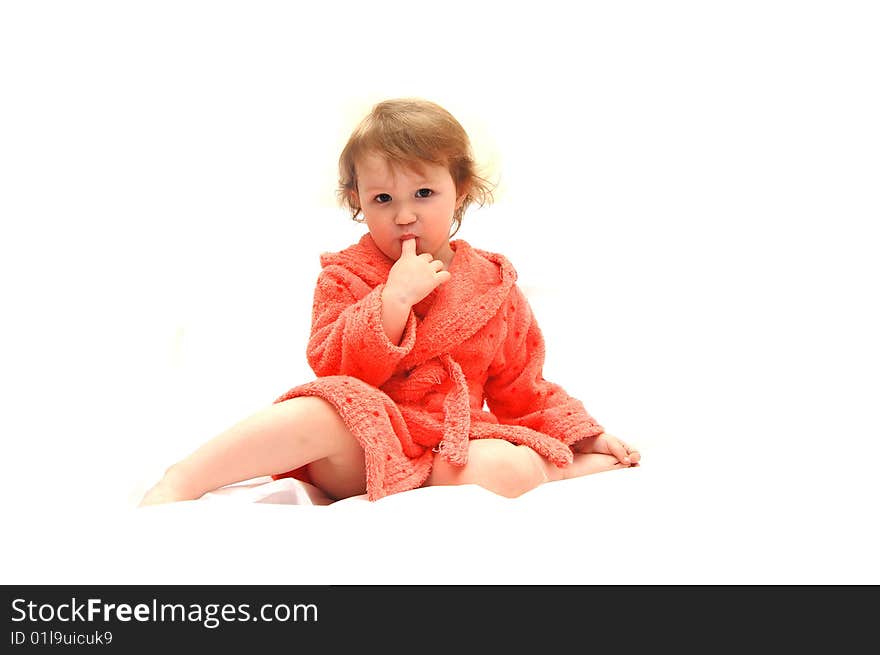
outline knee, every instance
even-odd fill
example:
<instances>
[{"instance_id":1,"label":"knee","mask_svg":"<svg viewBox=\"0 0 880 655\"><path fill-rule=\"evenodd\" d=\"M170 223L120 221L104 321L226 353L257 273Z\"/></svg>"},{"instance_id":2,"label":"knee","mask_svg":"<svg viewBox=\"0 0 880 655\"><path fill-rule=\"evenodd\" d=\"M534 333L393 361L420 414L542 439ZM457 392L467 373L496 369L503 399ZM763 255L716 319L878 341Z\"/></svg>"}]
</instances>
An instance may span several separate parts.
<instances>
[{"instance_id":1,"label":"knee","mask_svg":"<svg viewBox=\"0 0 880 655\"><path fill-rule=\"evenodd\" d=\"M515 498L535 488L547 480L544 468L539 455L526 446L516 446L505 443L506 448L499 449L484 462L482 479L477 483L493 492L508 498Z\"/></svg>"}]
</instances>

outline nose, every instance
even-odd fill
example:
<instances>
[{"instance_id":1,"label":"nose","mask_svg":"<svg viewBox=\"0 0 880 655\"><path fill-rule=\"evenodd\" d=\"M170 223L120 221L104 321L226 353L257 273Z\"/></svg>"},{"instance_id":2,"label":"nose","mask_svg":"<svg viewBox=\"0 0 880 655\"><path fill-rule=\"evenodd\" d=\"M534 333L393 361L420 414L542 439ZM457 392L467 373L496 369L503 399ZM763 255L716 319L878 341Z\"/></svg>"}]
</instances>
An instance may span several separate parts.
<instances>
[{"instance_id":1,"label":"nose","mask_svg":"<svg viewBox=\"0 0 880 655\"><path fill-rule=\"evenodd\" d=\"M408 225L417 221L418 217L414 210L404 203L399 208L395 216L395 223L399 225Z\"/></svg>"}]
</instances>

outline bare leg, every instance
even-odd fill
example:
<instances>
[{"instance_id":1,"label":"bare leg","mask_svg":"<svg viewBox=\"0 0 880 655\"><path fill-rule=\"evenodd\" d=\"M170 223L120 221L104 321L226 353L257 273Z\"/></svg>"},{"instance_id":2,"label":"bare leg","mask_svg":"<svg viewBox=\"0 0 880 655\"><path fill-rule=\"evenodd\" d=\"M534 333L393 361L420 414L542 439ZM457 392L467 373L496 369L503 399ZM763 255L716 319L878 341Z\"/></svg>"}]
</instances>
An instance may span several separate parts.
<instances>
[{"instance_id":1,"label":"bare leg","mask_svg":"<svg viewBox=\"0 0 880 655\"><path fill-rule=\"evenodd\" d=\"M169 468L162 480L145 495L140 505L196 499L208 491L236 482L261 476L282 473L308 464L313 482L330 496L337 498L365 493L364 452L331 404L317 397L299 397L269 406L235 425L200 447L186 458Z\"/></svg>"},{"instance_id":2,"label":"bare leg","mask_svg":"<svg viewBox=\"0 0 880 655\"><path fill-rule=\"evenodd\" d=\"M554 468L559 473L555 474L562 477L556 477L550 479L569 479L605 471L629 468L636 465L630 464L625 464L618 460L615 456L597 453L583 454L574 453L573 463L566 467L561 469L547 462L546 465Z\"/></svg>"},{"instance_id":3,"label":"bare leg","mask_svg":"<svg viewBox=\"0 0 880 655\"><path fill-rule=\"evenodd\" d=\"M447 485L476 484L502 496L514 498L551 479L549 475L551 465L530 448L516 445L501 439L481 439L469 441L468 463L462 467L453 466L440 457L435 457L431 473L424 486Z\"/></svg>"},{"instance_id":4,"label":"bare leg","mask_svg":"<svg viewBox=\"0 0 880 655\"><path fill-rule=\"evenodd\" d=\"M425 486L442 485L476 484L506 497L516 497L546 482L562 480L610 470L614 470L631 466L620 462L615 456L597 453L575 454L573 462L568 467L560 468L551 463L527 446L518 446L499 439L472 440L469 445L468 462L464 467L456 467L438 457L434 461L432 471Z\"/></svg>"}]
</instances>

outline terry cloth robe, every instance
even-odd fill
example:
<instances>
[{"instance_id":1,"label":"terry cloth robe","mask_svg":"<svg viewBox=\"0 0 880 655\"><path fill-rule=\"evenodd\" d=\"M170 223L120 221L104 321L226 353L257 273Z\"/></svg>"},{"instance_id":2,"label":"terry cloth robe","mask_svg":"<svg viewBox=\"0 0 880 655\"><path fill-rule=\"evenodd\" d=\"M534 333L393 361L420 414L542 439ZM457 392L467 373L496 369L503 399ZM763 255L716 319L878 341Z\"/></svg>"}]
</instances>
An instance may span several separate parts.
<instances>
[{"instance_id":1,"label":"terry cloth robe","mask_svg":"<svg viewBox=\"0 0 880 655\"><path fill-rule=\"evenodd\" d=\"M422 486L429 475L435 454L460 467L467 463L469 439L494 438L528 446L561 468L571 463L571 444L604 431L587 412L581 402L541 376L545 353L543 339L528 302L516 284L515 268L503 256L473 248L463 240L449 242L455 254L449 268L452 278L411 309L399 346L388 339L381 323L381 295L394 262L380 251L367 233L359 241L341 252L323 254L314 298L311 333L306 356L318 379L283 393L275 403L302 396L319 396L332 404L365 451L367 497L371 500ZM302 469L274 477L298 476Z\"/></svg>"}]
</instances>

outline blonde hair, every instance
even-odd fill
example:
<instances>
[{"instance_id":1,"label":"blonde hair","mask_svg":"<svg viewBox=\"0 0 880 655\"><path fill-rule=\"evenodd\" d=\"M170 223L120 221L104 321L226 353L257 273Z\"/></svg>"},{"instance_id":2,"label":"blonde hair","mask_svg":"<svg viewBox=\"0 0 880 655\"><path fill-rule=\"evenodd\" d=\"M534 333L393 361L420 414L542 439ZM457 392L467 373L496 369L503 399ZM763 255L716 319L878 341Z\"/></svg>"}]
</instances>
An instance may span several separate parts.
<instances>
[{"instance_id":1,"label":"blonde hair","mask_svg":"<svg viewBox=\"0 0 880 655\"><path fill-rule=\"evenodd\" d=\"M465 198L452 217L457 225L451 236L458 232L465 209L474 202L481 206L492 203L492 191L490 182L477 174L469 138L461 125L449 112L433 102L415 98L390 99L378 103L353 131L339 158L339 186L337 193L340 204L350 210L355 221L362 209L359 205L357 193L356 162L365 155L375 153L385 158L389 163L406 167L422 173L422 162L446 165L455 184L457 194L465 194Z\"/></svg>"}]
</instances>

